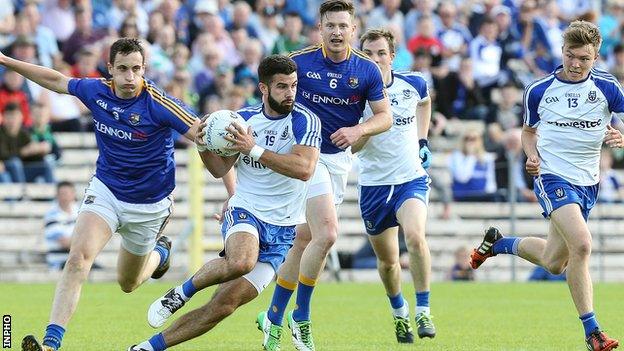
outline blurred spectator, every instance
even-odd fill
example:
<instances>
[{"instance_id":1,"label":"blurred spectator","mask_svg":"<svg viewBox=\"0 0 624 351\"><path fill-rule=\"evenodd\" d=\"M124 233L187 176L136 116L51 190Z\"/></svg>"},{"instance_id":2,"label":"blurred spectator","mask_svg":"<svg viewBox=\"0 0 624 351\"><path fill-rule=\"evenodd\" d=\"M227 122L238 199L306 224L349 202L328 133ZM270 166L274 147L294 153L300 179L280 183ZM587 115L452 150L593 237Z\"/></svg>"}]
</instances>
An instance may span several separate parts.
<instances>
[{"instance_id":1,"label":"blurred spectator","mask_svg":"<svg viewBox=\"0 0 624 351\"><path fill-rule=\"evenodd\" d=\"M528 279L530 281L566 281L566 273L564 272L558 275L554 275L544 268L540 266L536 266L532 271Z\"/></svg>"},{"instance_id":2,"label":"blurred spectator","mask_svg":"<svg viewBox=\"0 0 624 351\"><path fill-rule=\"evenodd\" d=\"M576 19L583 16L589 16L592 11L592 2L589 0L557 0L558 5L561 10L560 16L562 20L567 23L571 22Z\"/></svg>"},{"instance_id":3,"label":"blurred spectator","mask_svg":"<svg viewBox=\"0 0 624 351\"><path fill-rule=\"evenodd\" d=\"M139 3L137 0L115 0L112 7L109 11L108 15L110 21L109 26L117 31L120 31L124 22L127 18L135 18L135 24L142 38L147 35L149 26L148 23L148 17L147 13Z\"/></svg>"},{"instance_id":4,"label":"blurred spectator","mask_svg":"<svg viewBox=\"0 0 624 351\"><path fill-rule=\"evenodd\" d=\"M274 46L277 39L280 35L280 30L279 26L277 13L275 7L271 6L266 6L260 13L260 23L258 29L259 36L258 39L262 42L263 46L264 52L271 52Z\"/></svg>"},{"instance_id":5,"label":"blurred spectator","mask_svg":"<svg viewBox=\"0 0 624 351\"><path fill-rule=\"evenodd\" d=\"M199 99L199 95L191 90L191 77L189 72L185 70L177 70L174 74L172 79L167 86L167 91L170 95L179 99L187 105L191 107L195 110L197 110Z\"/></svg>"},{"instance_id":6,"label":"blurred spectator","mask_svg":"<svg viewBox=\"0 0 624 351\"><path fill-rule=\"evenodd\" d=\"M432 62L432 58L431 54L424 49L421 49L413 53L413 58L412 71L418 72L423 76L427 83L427 86L434 86L434 82L433 77L431 70Z\"/></svg>"},{"instance_id":7,"label":"blurred spectator","mask_svg":"<svg viewBox=\"0 0 624 351\"><path fill-rule=\"evenodd\" d=\"M401 1L399 0L382 0L379 6L375 7L369 14L366 23L366 28L382 28L387 27L390 25L396 26L400 28L404 28L404 15L399 9Z\"/></svg>"},{"instance_id":8,"label":"blurred spectator","mask_svg":"<svg viewBox=\"0 0 624 351\"><path fill-rule=\"evenodd\" d=\"M225 64L222 64L217 67L216 72L215 78L210 85L203 89L200 93L200 100L199 104L203 110L201 112L208 113L204 108L207 100L212 97L216 97L220 100L225 99L227 93L234 85L234 74L232 68Z\"/></svg>"},{"instance_id":9,"label":"blurred spectator","mask_svg":"<svg viewBox=\"0 0 624 351\"><path fill-rule=\"evenodd\" d=\"M472 60L468 57L461 58L459 69L455 72L450 72L445 77L437 78L434 83L436 93L437 110L447 118L456 118L468 120L484 120L487 115L488 109L480 87L475 82L473 74L473 67Z\"/></svg>"},{"instance_id":10,"label":"blurred spectator","mask_svg":"<svg viewBox=\"0 0 624 351\"><path fill-rule=\"evenodd\" d=\"M8 103L4 109L3 114L3 121L0 127L0 182L24 183L25 179L24 166L21 157L34 152L37 148L33 146L28 132L22 125L22 114L19 106L15 103Z\"/></svg>"},{"instance_id":11,"label":"blurred spectator","mask_svg":"<svg viewBox=\"0 0 624 351\"><path fill-rule=\"evenodd\" d=\"M403 35L403 28L392 25L388 25L387 29L392 32L395 38L395 56L393 60L392 68L396 71L406 71L410 70L413 65L413 55L407 48Z\"/></svg>"},{"instance_id":12,"label":"blurred spectator","mask_svg":"<svg viewBox=\"0 0 624 351\"><path fill-rule=\"evenodd\" d=\"M468 45L473 38L466 26L458 22L456 5L450 1L443 1L438 8L438 13L441 19L441 26L436 35L439 39L443 47L442 56L446 64L451 71L457 71L462 57L467 54Z\"/></svg>"},{"instance_id":13,"label":"blurred spectator","mask_svg":"<svg viewBox=\"0 0 624 351\"><path fill-rule=\"evenodd\" d=\"M418 27L418 33L407 41L407 47L410 52L414 53L420 50L424 50L431 55L434 60L434 66L436 60L438 62L443 49L442 44L435 35L435 27L431 16L425 15L419 18Z\"/></svg>"},{"instance_id":14,"label":"blurred spectator","mask_svg":"<svg viewBox=\"0 0 624 351\"><path fill-rule=\"evenodd\" d=\"M87 108L74 96L67 94L62 94L52 91L48 91L49 103L50 105L49 110L51 123L50 123L52 131L57 132L79 132L83 130L81 118L81 115L88 112ZM67 63L61 61L56 64L54 69L67 76L71 76L71 68Z\"/></svg>"},{"instance_id":15,"label":"blurred spectator","mask_svg":"<svg viewBox=\"0 0 624 351\"><path fill-rule=\"evenodd\" d=\"M39 64L36 54L36 44L33 37L29 36L17 36L11 47L11 56L19 60L35 64ZM37 84L29 80L25 80L26 84L22 84L21 88L28 96L30 102L36 101L40 101L43 97L44 88Z\"/></svg>"},{"instance_id":16,"label":"blurred spectator","mask_svg":"<svg viewBox=\"0 0 624 351\"><path fill-rule=\"evenodd\" d=\"M449 161L449 167L452 177L452 185L453 199L456 201L497 201L497 187L495 177L495 168L493 155L486 153L483 144L482 136L476 130L468 130L463 136L461 144L461 150L455 150L451 155Z\"/></svg>"},{"instance_id":17,"label":"blurred spectator","mask_svg":"<svg viewBox=\"0 0 624 351\"><path fill-rule=\"evenodd\" d=\"M285 14L284 19L283 34L278 37L272 50L272 54L286 54L303 48L307 45L307 41L302 32L303 28L303 22L299 15L295 12L292 12Z\"/></svg>"},{"instance_id":18,"label":"blurred spectator","mask_svg":"<svg viewBox=\"0 0 624 351\"><path fill-rule=\"evenodd\" d=\"M160 31L155 43L150 47L149 64L149 70L145 72L147 76L158 85L167 85L174 72L174 66L172 58L176 41L176 37L175 28L171 25L165 25Z\"/></svg>"},{"instance_id":19,"label":"blurred spectator","mask_svg":"<svg viewBox=\"0 0 624 351\"><path fill-rule=\"evenodd\" d=\"M92 25L92 15L91 10L85 7L79 6L75 8L75 21L76 25L75 29L63 46L63 60L71 65L75 64L77 60L77 54L82 47L93 44L102 39L108 34L104 29L94 29Z\"/></svg>"},{"instance_id":20,"label":"blurred spectator","mask_svg":"<svg viewBox=\"0 0 624 351\"><path fill-rule=\"evenodd\" d=\"M239 85L243 80L248 79L252 80L257 84L259 80L257 73L257 70L263 54L262 49L263 49L261 43L256 39L250 39L243 48L243 60L234 70L234 82Z\"/></svg>"},{"instance_id":21,"label":"blurred spectator","mask_svg":"<svg viewBox=\"0 0 624 351\"><path fill-rule=\"evenodd\" d=\"M305 29L307 39L308 39L307 45L320 45L322 42L322 38L318 26L311 26L313 27L308 27L306 31Z\"/></svg>"},{"instance_id":22,"label":"blurred spectator","mask_svg":"<svg viewBox=\"0 0 624 351\"><path fill-rule=\"evenodd\" d=\"M146 38L149 43L154 44L159 35L160 30L164 27L165 23L164 17L161 11L154 11L149 14L148 24L149 28Z\"/></svg>"},{"instance_id":23,"label":"blurred spectator","mask_svg":"<svg viewBox=\"0 0 624 351\"><path fill-rule=\"evenodd\" d=\"M235 2L234 1L231 21L227 24L226 29L229 33L235 29L242 28L246 30L249 37L255 38L259 38L258 28L252 23L251 19L252 13L252 9L250 5L244 1L240 0Z\"/></svg>"},{"instance_id":24,"label":"blurred spectator","mask_svg":"<svg viewBox=\"0 0 624 351\"><path fill-rule=\"evenodd\" d=\"M405 17L404 24L404 38L408 39L413 37L419 34L417 26L422 16L430 16L434 24L434 28L437 29L441 27L440 22L440 18L434 13L436 1L432 0L411 0L412 6L413 6L408 12Z\"/></svg>"},{"instance_id":25,"label":"blurred spectator","mask_svg":"<svg viewBox=\"0 0 624 351\"><path fill-rule=\"evenodd\" d=\"M468 17L468 23L467 25L473 37L476 37L479 33L481 29L483 22L490 19L494 18L493 11L496 7L501 5L502 0L480 0L482 1L470 2L466 2L465 7L469 12Z\"/></svg>"},{"instance_id":26,"label":"blurred spectator","mask_svg":"<svg viewBox=\"0 0 624 351\"><path fill-rule=\"evenodd\" d=\"M176 30L176 38L180 41L188 44L191 40L189 31L190 13L184 5L178 0L161 0L158 4L158 10L163 14L164 24L173 26ZM214 3L214 0L208 0L208 2ZM198 0L202 2L206 0Z\"/></svg>"},{"instance_id":27,"label":"blurred spectator","mask_svg":"<svg viewBox=\"0 0 624 351\"><path fill-rule=\"evenodd\" d=\"M81 47L77 55L77 62L72 66L71 71L71 76L77 78L100 78L102 77L100 73L97 68L100 55L99 50L95 45Z\"/></svg>"},{"instance_id":28,"label":"blurred spectator","mask_svg":"<svg viewBox=\"0 0 624 351\"><path fill-rule=\"evenodd\" d=\"M189 68L190 51L189 51L188 47L181 43L176 43L174 47L173 54L173 63L175 71L184 70L188 70Z\"/></svg>"},{"instance_id":29,"label":"blurred spectator","mask_svg":"<svg viewBox=\"0 0 624 351\"><path fill-rule=\"evenodd\" d=\"M27 2L22 9L23 14L25 15L29 22L34 35L37 48L37 52L40 64L47 67L52 68L55 60L60 59L60 53L56 38L52 30L41 24L41 17L36 2Z\"/></svg>"},{"instance_id":30,"label":"blurred spectator","mask_svg":"<svg viewBox=\"0 0 624 351\"><path fill-rule=\"evenodd\" d=\"M55 182L54 173L56 162L61 157L60 149L51 131L49 123L50 119L48 107L39 103L32 104L33 125L30 131L31 142L39 145L41 149L49 151L35 154L22 158L24 165L24 169L27 182L33 182L42 181L47 183L51 183Z\"/></svg>"},{"instance_id":31,"label":"blurred spectator","mask_svg":"<svg viewBox=\"0 0 624 351\"><path fill-rule=\"evenodd\" d=\"M475 280L474 271L470 265L470 254L471 252L469 248L465 246L461 246L455 250L454 255L454 263L449 272L449 279L453 281L471 281Z\"/></svg>"},{"instance_id":32,"label":"blurred spectator","mask_svg":"<svg viewBox=\"0 0 624 351\"><path fill-rule=\"evenodd\" d=\"M235 86L228 90L225 98L223 101L223 107L229 110L236 111L246 106L247 104L247 97L245 89L241 87Z\"/></svg>"},{"instance_id":33,"label":"blurred spectator","mask_svg":"<svg viewBox=\"0 0 624 351\"><path fill-rule=\"evenodd\" d=\"M496 131L504 131L513 128L522 127L523 119L522 93L516 85L512 82L508 83L497 89L493 95L493 104L490 110L486 121L488 125L488 131L490 140L497 142L501 139L494 135ZM495 125L496 129L493 128Z\"/></svg>"},{"instance_id":34,"label":"blurred spectator","mask_svg":"<svg viewBox=\"0 0 624 351\"><path fill-rule=\"evenodd\" d=\"M600 55L606 57L610 54L615 46L619 44L622 37L622 32L624 29L624 3L620 0L608 0L599 20L597 23L603 40L600 50Z\"/></svg>"},{"instance_id":35,"label":"blurred spectator","mask_svg":"<svg viewBox=\"0 0 624 351\"><path fill-rule=\"evenodd\" d=\"M76 29L76 22L71 2L70 0L58 0L56 1L44 1L44 5L43 12L46 16L42 16L42 25L52 30L56 39L60 43L65 43Z\"/></svg>"},{"instance_id":36,"label":"blurred spectator","mask_svg":"<svg viewBox=\"0 0 624 351\"><path fill-rule=\"evenodd\" d=\"M473 65L473 76L476 83L481 88L486 102L490 103L490 91L498 84L501 79L501 65L502 49L497 41L498 33L498 28L495 22L491 18L487 18L482 22L479 34L470 44L469 50Z\"/></svg>"},{"instance_id":37,"label":"blurred spectator","mask_svg":"<svg viewBox=\"0 0 624 351\"><path fill-rule=\"evenodd\" d=\"M3 6L0 6L0 50L8 46L11 41L11 35L14 29L15 24L14 9L13 5L10 1L4 3Z\"/></svg>"},{"instance_id":38,"label":"blurred spectator","mask_svg":"<svg viewBox=\"0 0 624 351\"><path fill-rule=\"evenodd\" d=\"M600 179L598 201L606 203L621 203L624 198L624 186L617 172L612 168L614 161L612 151L606 147L601 150L600 169Z\"/></svg>"},{"instance_id":39,"label":"blurred spectator","mask_svg":"<svg viewBox=\"0 0 624 351\"><path fill-rule=\"evenodd\" d=\"M201 65L197 71L195 71L194 81L193 82L195 91L200 92L200 93L208 88L212 83L215 77L215 73L222 61L222 54L216 46L210 44L202 48L203 58ZM193 72L192 67L190 72Z\"/></svg>"},{"instance_id":40,"label":"blurred spectator","mask_svg":"<svg viewBox=\"0 0 624 351\"><path fill-rule=\"evenodd\" d=\"M354 253L351 259L351 267L354 269L377 269L377 258L373 248L369 240L366 240L362 246ZM398 238L400 258L399 261L402 269L409 268L409 259L407 253L407 248L402 230L399 226Z\"/></svg>"},{"instance_id":41,"label":"blurred spectator","mask_svg":"<svg viewBox=\"0 0 624 351\"><path fill-rule=\"evenodd\" d=\"M25 79L19 74L11 70L7 70L2 78L3 83L0 87L0 111L4 111L7 107L8 104L14 103L18 105L21 111L20 116L21 114L20 122L22 122L25 127L30 127L32 124L32 120L30 115L29 98L23 88L25 84Z\"/></svg>"},{"instance_id":42,"label":"blurred spectator","mask_svg":"<svg viewBox=\"0 0 624 351\"><path fill-rule=\"evenodd\" d=\"M195 54L198 50L202 50L203 46L209 43L215 45L222 56L228 58L228 62L232 65L238 65L241 61L241 57L236 48L229 34L225 29L224 21L216 13L216 6L212 5L201 5L203 4L208 4L202 0L200 0L195 7L195 12L200 24L199 28L200 32L200 36L204 33L208 33L212 36L208 38L208 42L204 41L193 41L193 51Z\"/></svg>"},{"instance_id":43,"label":"blurred spectator","mask_svg":"<svg viewBox=\"0 0 624 351\"><path fill-rule=\"evenodd\" d=\"M76 193L74 185L69 182L64 181L57 184L56 199L52 206L46 213L44 219L45 226L44 233L47 252L46 259L49 268L55 270L62 270L68 257L72 233L76 222L79 207L76 201Z\"/></svg>"},{"instance_id":44,"label":"blurred spectator","mask_svg":"<svg viewBox=\"0 0 624 351\"><path fill-rule=\"evenodd\" d=\"M119 29L119 37L136 38L140 38L144 36L139 31L138 25L136 17L129 16L124 19Z\"/></svg>"}]
</instances>

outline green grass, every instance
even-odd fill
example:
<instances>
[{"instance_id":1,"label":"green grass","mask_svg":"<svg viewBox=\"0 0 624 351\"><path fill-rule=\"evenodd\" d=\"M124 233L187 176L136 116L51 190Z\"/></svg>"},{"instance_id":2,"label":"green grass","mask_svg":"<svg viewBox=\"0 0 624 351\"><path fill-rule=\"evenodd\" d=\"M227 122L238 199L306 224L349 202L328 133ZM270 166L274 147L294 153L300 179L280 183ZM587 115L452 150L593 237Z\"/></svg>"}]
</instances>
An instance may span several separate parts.
<instances>
[{"instance_id":1,"label":"green grass","mask_svg":"<svg viewBox=\"0 0 624 351\"><path fill-rule=\"evenodd\" d=\"M518 351L523 350L584 350L582 327L578 319L565 284L554 283L538 284L459 284L445 283L432 285L432 312L438 333L434 340L417 340L413 346L396 346L388 303L381 284L324 283L319 285L313 301L313 329L318 350L492 350ZM83 287L82 299L65 336L63 350L125 350L131 344L143 341L155 333L147 324L145 314L151 301L166 291L169 285L147 284L132 294L123 294L115 284L89 284ZM0 314L12 314L13 334L13 349L18 349L23 335L33 333L40 338L46 325L54 290L52 284L3 284L0 288ZM258 298L240 309L210 332L201 337L175 347L171 350L260 350L261 334L254 327L256 313L268 305L273 288L271 287ZM624 284L597 284L595 288L595 308L600 322L612 336L624 338L624 316L622 306ZM207 301L211 294L210 290L198 293L182 313ZM283 350L294 350L286 332L283 342ZM411 287L406 285L403 289L413 307L414 302Z\"/></svg>"}]
</instances>

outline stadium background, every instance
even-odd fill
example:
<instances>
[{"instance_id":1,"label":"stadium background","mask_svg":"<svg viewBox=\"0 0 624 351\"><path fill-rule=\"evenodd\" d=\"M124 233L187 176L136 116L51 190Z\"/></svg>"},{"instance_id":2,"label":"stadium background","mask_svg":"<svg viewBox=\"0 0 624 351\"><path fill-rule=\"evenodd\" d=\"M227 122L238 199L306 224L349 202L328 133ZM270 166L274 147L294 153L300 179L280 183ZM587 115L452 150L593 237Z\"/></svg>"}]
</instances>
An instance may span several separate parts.
<instances>
[{"instance_id":1,"label":"stadium background","mask_svg":"<svg viewBox=\"0 0 624 351\"><path fill-rule=\"evenodd\" d=\"M475 245L489 224L520 236L545 234L547 227L523 173L522 155L518 145L522 90L527 83L552 71L560 62L560 34L570 21L578 17L599 24L604 40L597 65L624 81L624 1L572 0L480 0L466 1L406 0L356 1L358 33L369 27L389 27L398 38L395 68L416 70L424 73L434 100L434 114L430 134L433 163L431 171L434 183L427 232L432 253L433 277L436 282L448 280L456 249ZM321 39L314 25L321 0L287 0L228 1L224 0L95 0L91 1L47 0L36 1L0 0L0 50L13 57L54 68L76 77L105 77L106 48L119 36L142 37L148 52L146 76L202 114L223 108L235 109L258 102L256 65L265 54L286 52L316 43ZM54 178L0 183L0 313L11 313L23 332L34 323L41 331L59 272L47 268L44 216L53 203L56 182L66 180L76 183L78 201L93 172L97 153L88 114L77 101L43 90L0 69L0 112L13 101L18 103L24 115L24 129L49 118L53 139L61 151L35 160L23 160L24 166L41 165L52 168ZM226 194L223 185L193 163L195 149L181 140L176 145L177 176L176 205L172 219L164 232L174 239L173 268L164 278L175 283L187 276L196 263L215 257L221 245L218 223L210 217L219 210ZM623 175L624 152L617 150L604 154L613 158L613 170L605 170L602 202L593 210L590 225L594 238L591 271L595 282L624 282L623 193L617 180ZM330 261L324 280L378 282L375 269L350 269L366 240L357 202L356 173L351 174L345 203L340 207L340 232L334 261ZM469 315L479 309L479 303L507 304L503 296L525 296L541 290L530 284L460 285L434 284L432 304L448 302L439 319L452 318L452 310ZM79 312L100 314L101 301L123 299L125 306L145 306L166 287L155 283L135 293L140 297L126 298L107 282L115 282L115 267L119 238L115 237L95 261L103 268L92 271L89 280L98 284L86 288ZM494 188L490 176L487 186L462 199L452 185L458 163L453 162L476 134L476 156L494 166ZM533 324L530 312L560 304L561 310L550 315L550 320L571 319L569 329L576 331L566 286L545 286L542 305L514 305L528 314L519 317L518 327L527 322L538 332L543 324ZM534 267L511 256L489 261L474 276L480 282L525 281ZM330 283L318 300L338 294L362 293L363 304L387 313L381 284L357 285ZM598 312L616 306L622 285L604 284L597 287ZM498 320L517 343L501 349L542 349L538 340L524 344L502 317ZM616 326L613 334L622 336L622 317L607 314L604 324ZM477 350L458 337L456 344L442 344L440 349ZM78 316L75 323L89 333L88 325L100 325L98 321ZM375 322L374 311L358 311L352 317ZM366 349L388 347L360 338ZM217 349L248 349L230 344ZM234 321L246 326L248 315ZM558 349L572 349L577 343L571 342ZM468 301L466 307L455 304L456 299ZM142 316L128 319L144 325ZM319 307L322 321L329 314ZM468 317L466 323L482 323ZM265 296L255 307L266 304ZM494 34L494 42L484 39ZM344 268L336 272L337 262Z\"/></svg>"}]
</instances>

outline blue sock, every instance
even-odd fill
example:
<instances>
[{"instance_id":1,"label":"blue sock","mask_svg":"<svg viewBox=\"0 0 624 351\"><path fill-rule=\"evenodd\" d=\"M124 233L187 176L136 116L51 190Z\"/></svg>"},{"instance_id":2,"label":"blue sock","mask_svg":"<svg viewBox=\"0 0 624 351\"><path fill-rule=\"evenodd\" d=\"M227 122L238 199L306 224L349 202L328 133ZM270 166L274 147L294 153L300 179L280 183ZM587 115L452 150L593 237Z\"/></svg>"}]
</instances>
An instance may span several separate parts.
<instances>
[{"instance_id":1,"label":"blue sock","mask_svg":"<svg viewBox=\"0 0 624 351\"><path fill-rule=\"evenodd\" d=\"M308 278L300 274L299 278L299 282L297 290L296 305L295 309L293 313L293 319L298 322L301 321L310 321L310 309L312 293L313 293L316 282L316 280Z\"/></svg>"},{"instance_id":2,"label":"blue sock","mask_svg":"<svg viewBox=\"0 0 624 351\"><path fill-rule=\"evenodd\" d=\"M505 237L495 242L492 249L494 254L509 254L518 255L518 246L520 242L521 238L515 237Z\"/></svg>"},{"instance_id":3,"label":"blue sock","mask_svg":"<svg viewBox=\"0 0 624 351\"><path fill-rule=\"evenodd\" d=\"M272 299L270 307L267 313L267 316L271 323L277 325L282 325L284 316L285 310L292 295L296 287L296 283L292 283L284 280L278 276L276 287Z\"/></svg>"},{"instance_id":4,"label":"blue sock","mask_svg":"<svg viewBox=\"0 0 624 351\"><path fill-rule=\"evenodd\" d=\"M154 349L154 351L162 351L166 350L167 347L163 336L162 333L160 333L153 336L153 337L149 339L149 343L151 344Z\"/></svg>"},{"instance_id":5,"label":"blue sock","mask_svg":"<svg viewBox=\"0 0 624 351\"><path fill-rule=\"evenodd\" d=\"M592 332L596 329L600 328L595 316L594 312L590 312L586 314L579 317L580 320L582 321L585 332L586 338Z\"/></svg>"},{"instance_id":6,"label":"blue sock","mask_svg":"<svg viewBox=\"0 0 624 351\"><path fill-rule=\"evenodd\" d=\"M183 292L186 297L190 299L197 291L196 287L193 285L192 281L193 277L192 277L187 280L187 281L183 283L182 288Z\"/></svg>"},{"instance_id":7,"label":"blue sock","mask_svg":"<svg viewBox=\"0 0 624 351\"><path fill-rule=\"evenodd\" d=\"M395 296L388 296L391 305L393 309L398 309L404 306L404 301L405 301L401 292L400 292Z\"/></svg>"},{"instance_id":8,"label":"blue sock","mask_svg":"<svg viewBox=\"0 0 624 351\"><path fill-rule=\"evenodd\" d=\"M422 292L416 292L416 295L417 307L429 307L429 299L430 291L424 291Z\"/></svg>"},{"instance_id":9,"label":"blue sock","mask_svg":"<svg viewBox=\"0 0 624 351\"><path fill-rule=\"evenodd\" d=\"M56 351L60 348L65 331L64 328L56 324L49 324L46 329L45 335L43 339L43 345L53 347Z\"/></svg>"},{"instance_id":10,"label":"blue sock","mask_svg":"<svg viewBox=\"0 0 624 351\"><path fill-rule=\"evenodd\" d=\"M163 247L158 245L156 245L154 249L154 251L158 252L160 257L160 261L158 267L161 267L163 264L167 259L169 255L169 250L167 250Z\"/></svg>"}]
</instances>

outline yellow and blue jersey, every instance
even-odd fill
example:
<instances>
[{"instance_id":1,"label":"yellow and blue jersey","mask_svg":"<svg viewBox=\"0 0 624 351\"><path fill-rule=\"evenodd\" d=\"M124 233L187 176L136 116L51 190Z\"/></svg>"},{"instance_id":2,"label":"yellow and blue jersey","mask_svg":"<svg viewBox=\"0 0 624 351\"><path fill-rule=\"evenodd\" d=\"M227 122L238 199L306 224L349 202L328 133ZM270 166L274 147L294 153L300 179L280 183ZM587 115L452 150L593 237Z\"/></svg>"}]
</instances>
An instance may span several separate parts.
<instances>
[{"instance_id":1,"label":"yellow and blue jersey","mask_svg":"<svg viewBox=\"0 0 624 351\"><path fill-rule=\"evenodd\" d=\"M197 117L188 107L178 100L167 95L148 80L143 80L141 90L136 97L129 99L121 99L115 95L113 82L105 79L71 79L68 86L69 93L79 98L91 111L94 122L95 135L99 153L96 165L96 177L106 185L119 201L131 203L155 203L169 195L175 187L175 163L173 153L173 145L172 128L183 135L187 132Z\"/></svg>"},{"instance_id":2,"label":"yellow and blue jersey","mask_svg":"<svg viewBox=\"0 0 624 351\"><path fill-rule=\"evenodd\" d=\"M329 59L322 45L313 46L291 53L290 57L297 63L298 87L296 101L310 110L320 118L322 126L322 136L321 153L334 154L343 151L331 142L330 135L342 127L350 127L358 124L363 112L367 101L379 101L385 97L385 90L380 70L376 64L362 52L353 48L349 48L346 60L336 63Z\"/></svg>"}]
</instances>

